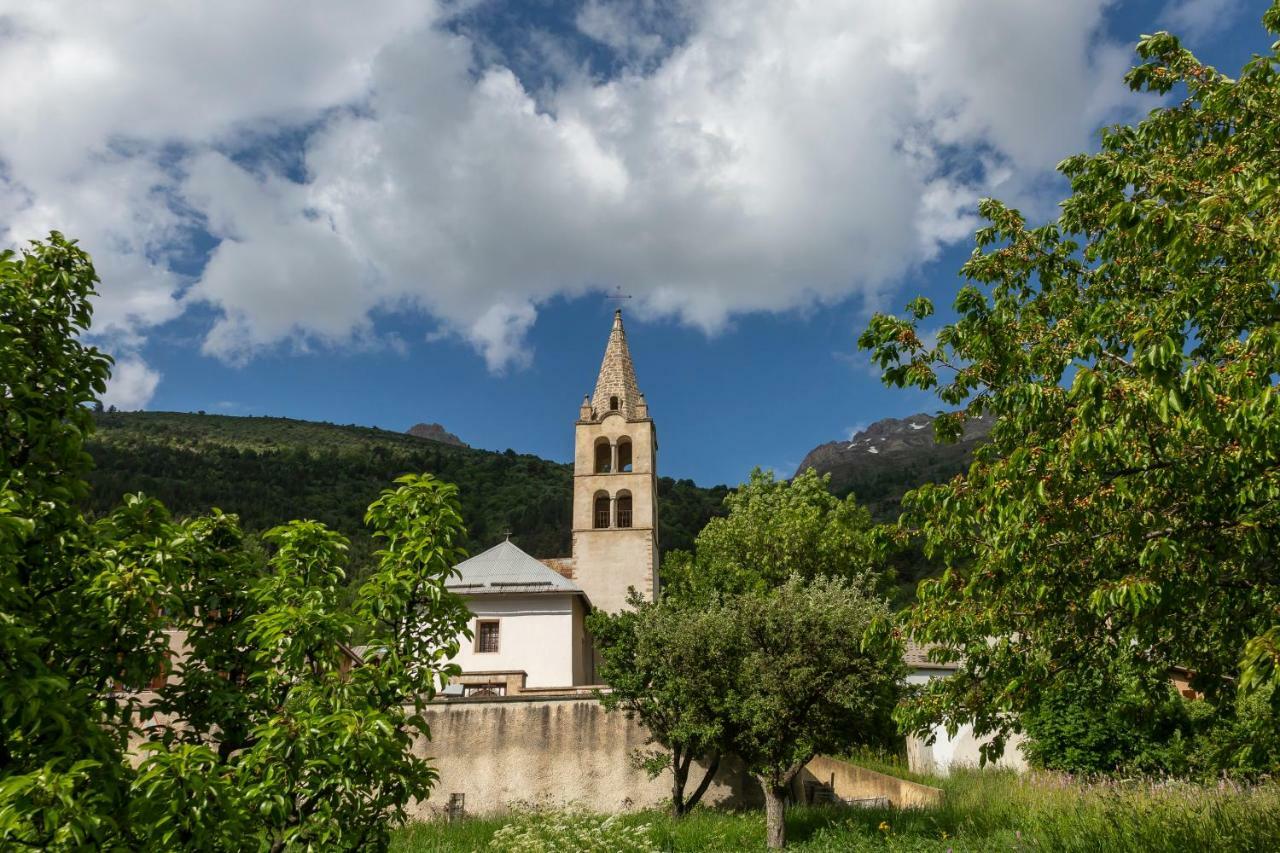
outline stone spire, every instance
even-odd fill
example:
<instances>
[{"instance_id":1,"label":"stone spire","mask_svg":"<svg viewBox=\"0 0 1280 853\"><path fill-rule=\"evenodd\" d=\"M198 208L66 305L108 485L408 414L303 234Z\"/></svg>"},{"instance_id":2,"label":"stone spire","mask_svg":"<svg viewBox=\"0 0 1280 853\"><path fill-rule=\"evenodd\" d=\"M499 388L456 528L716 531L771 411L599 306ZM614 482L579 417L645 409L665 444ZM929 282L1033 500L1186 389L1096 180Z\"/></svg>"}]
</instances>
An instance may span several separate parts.
<instances>
[{"instance_id":1,"label":"stone spire","mask_svg":"<svg viewBox=\"0 0 1280 853\"><path fill-rule=\"evenodd\" d=\"M642 415L637 410L643 406L643 399L639 392L632 361L627 344L622 321L622 313L619 308L615 313L612 327L591 402L595 417L599 418L611 410L611 399L617 397L617 408L627 420L647 416L647 407Z\"/></svg>"}]
</instances>

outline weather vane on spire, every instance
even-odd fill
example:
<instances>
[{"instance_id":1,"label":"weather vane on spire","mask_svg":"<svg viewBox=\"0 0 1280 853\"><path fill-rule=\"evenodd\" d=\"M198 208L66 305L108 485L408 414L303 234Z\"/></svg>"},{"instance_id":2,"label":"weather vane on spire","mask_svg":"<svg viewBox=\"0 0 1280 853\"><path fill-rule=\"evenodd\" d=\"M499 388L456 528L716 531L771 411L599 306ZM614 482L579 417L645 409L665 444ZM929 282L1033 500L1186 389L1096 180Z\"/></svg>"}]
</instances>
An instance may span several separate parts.
<instances>
[{"instance_id":1,"label":"weather vane on spire","mask_svg":"<svg viewBox=\"0 0 1280 853\"><path fill-rule=\"evenodd\" d=\"M622 300L628 300L633 297L629 294L624 294L620 286L615 286L615 292L605 297L606 301L611 300L618 300L620 306Z\"/></svg>"}]
</instances>

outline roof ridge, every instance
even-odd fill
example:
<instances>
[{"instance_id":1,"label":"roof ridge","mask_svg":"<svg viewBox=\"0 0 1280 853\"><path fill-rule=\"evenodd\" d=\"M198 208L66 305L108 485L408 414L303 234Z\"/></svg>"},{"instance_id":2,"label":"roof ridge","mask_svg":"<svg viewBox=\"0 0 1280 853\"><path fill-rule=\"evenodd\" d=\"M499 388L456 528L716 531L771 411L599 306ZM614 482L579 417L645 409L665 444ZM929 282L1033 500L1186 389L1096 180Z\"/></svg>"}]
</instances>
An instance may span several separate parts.
<instances>
[{"instance_id":1,"label":"roof ridge","mask_svg":"<svg viewBox=\"0 0 1280 853\"><path fill-rule=\"evenodd\" d=\"M458 576L450 578L446 583L446 587L465 590L472 594L485 590L510 591L518 587L537 587L543 591L554 590L568 592L583 592L577 584L555 571L508 540L504 540L455 566Z\"/></svg>"}]
</instances>

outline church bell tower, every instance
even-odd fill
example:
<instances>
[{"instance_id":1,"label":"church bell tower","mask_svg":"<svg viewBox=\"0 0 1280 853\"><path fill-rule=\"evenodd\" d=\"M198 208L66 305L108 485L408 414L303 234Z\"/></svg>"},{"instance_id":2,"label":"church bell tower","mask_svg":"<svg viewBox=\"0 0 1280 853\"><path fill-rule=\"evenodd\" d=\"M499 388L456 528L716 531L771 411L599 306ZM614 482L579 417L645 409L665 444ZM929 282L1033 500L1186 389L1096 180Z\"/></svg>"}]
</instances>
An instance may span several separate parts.
<instances>
[{"instance_id":1,"label":"church bell tower","mask_svg":"<svg viewBox=\"0 0 1280 853\"><path fill-rule=\"evenodd\" d=\"M575 578L595 607L613 613L625 608L628 588L633 587L647 600L653 601L657 593L658 529L656 474L657 436L644 396L639 391L620 312L616 312L593 395L583 400L576 426L573 525L573 561Z\"/></svg>"}]
</instances>

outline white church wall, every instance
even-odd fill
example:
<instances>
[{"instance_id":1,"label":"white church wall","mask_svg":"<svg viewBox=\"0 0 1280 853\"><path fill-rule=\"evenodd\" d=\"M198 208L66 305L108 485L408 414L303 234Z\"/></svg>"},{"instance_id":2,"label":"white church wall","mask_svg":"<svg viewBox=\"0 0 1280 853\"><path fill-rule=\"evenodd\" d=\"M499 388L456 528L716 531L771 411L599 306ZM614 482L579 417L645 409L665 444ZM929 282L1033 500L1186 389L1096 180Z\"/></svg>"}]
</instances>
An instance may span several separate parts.
<instances>
[{"instance_id":1,"label":"white church wall","mask_svg":"<svg viewBox=\"0 0 1280 853\"><path fill-rule=\"evenodd\" d=\"M575 639L573 595L526 594L509 596L493 595L464 597L473 616L469 623L474 639L463 640L461 649L454 661L466 672L524 670L528 675L526 687L549 687L568 686L575 683L573 644ZM477 622L490 620L498 621L498 652L480 652L476 651L479 634Z\"/></svg>"}]
</instances>

